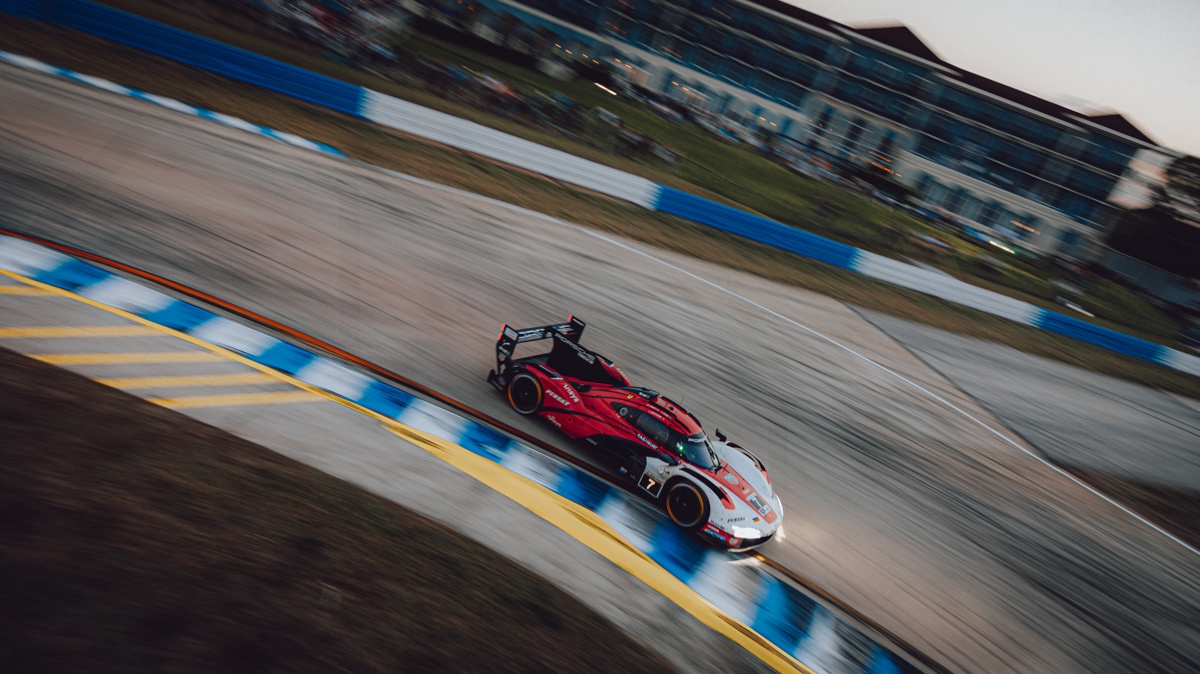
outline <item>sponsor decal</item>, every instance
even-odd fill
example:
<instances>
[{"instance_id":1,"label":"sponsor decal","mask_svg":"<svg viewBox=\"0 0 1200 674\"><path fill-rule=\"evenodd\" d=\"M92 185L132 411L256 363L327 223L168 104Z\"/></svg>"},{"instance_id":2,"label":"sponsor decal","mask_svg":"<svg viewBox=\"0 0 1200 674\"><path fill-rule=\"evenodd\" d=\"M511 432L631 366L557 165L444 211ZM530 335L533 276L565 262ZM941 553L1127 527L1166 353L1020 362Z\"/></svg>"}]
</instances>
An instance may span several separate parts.
<instances>
[{"instance_id":1,"label":"sponsor decal","mask_svg":"<svg viewBox=\"0 0 1200 674\"><path fill-rule=\"evenodd\" d=\"M579 404L580 400L573 388L568 384L567 385L564 381L563 386L564 390L572 400L574 402Z\"/></svg>"},{"instance_id":2,"label":"sponsor decal","mask_svg":"<svg viewBox=\"0 0 1200 674\"><path fill-rule=\"evenodd\" d=\"M569 339L562 332L555 332L554 337L560 342L569 346L576 351L577 355L585 362L589 364L594 364L595 360L595 356L582 347Z\"/></svg>"},{"instance_id":3,"label":"sponsor decal","mask_svg":"<svg viewBox=\"0 0 1200 674\"><path fill-rule=\"evenodd\" d=\"M657 445L641 434L637 432L636 436L639 440L643 441L648 446L653 448L657 446Z\"/></svg>"},{"instance_id":4,"label":"sponsor decal","mask_svg":"<svg viewBox=\"0 0 1200 674\"><path fill-rule=\"evenodd\" d=\"M708 522L701 531L701 532L714 538L722 542L726 540L726 535L716 526L712 522Z\"/></svg>"},{"instance_id":5,"label":"sponsor decal","mask_svg":"<svg viewBox=\"0 0 1200 674\"><path fill-rule=\"evenodd\" d=\"M553 391L547 389L546 392L549 396L561 404L565 407L569 407L570 403L564 398Z\"/></svg>"},{"instance_id":6,"label":"sponsor decal","mask_svg":"<svg viewBox=\"0 0 1200 674\"><path fill-rule=\"evenodd\" d=\"M724 475L724 479L731 484L736 485L740 483L737 477L731 473L727 473Z\"/></svg>"},{"instance_id":7,"label":"sponsor decal","mask_svg":"<svg viewBox=\"0 0 1200 674\"><path fill-rule=\"evenodd\" d=\"M741 516L729 518L726 521L730 523L745 521L747 517ZM757 521L757 518L754 519Z\"/></svg>"},{"instance_id":8,"label":"sponsor decal","mask_svg":"<svg viewBox=\"0 0 1200 674\"><path fill-rule=\"evenodd\" d=\"M552 415L547 415L545 418L558 428L562 428L560 422Z\"/></svg>"}]
</instances>

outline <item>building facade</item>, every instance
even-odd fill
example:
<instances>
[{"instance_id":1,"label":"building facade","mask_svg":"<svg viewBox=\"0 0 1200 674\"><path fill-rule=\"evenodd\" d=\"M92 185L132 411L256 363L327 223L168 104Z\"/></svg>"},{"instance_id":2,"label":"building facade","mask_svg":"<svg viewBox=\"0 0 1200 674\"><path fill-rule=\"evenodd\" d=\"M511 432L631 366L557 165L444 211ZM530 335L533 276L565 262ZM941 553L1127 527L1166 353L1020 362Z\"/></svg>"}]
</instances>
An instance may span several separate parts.
<instances>
[{"instance_id":1,"label":"building facade","mask_svg":"<svg viewBox=\"0 0 1200 674\"><path fill-rule=\"evenodd\" d=\"M904 26L854 29L776 0L681 0L672 3L647 0L485 0L491 12L554 32L558 49L585 49L646 87L742 123L767 127L811 150L842 160L877 163L914 190L925 206L1043 253L1079 258L1093 255L1108 220L1110 197L1137 150L1165 151L1118 114L1087 116L945 63Z\"/></svg>"}]
</instances>

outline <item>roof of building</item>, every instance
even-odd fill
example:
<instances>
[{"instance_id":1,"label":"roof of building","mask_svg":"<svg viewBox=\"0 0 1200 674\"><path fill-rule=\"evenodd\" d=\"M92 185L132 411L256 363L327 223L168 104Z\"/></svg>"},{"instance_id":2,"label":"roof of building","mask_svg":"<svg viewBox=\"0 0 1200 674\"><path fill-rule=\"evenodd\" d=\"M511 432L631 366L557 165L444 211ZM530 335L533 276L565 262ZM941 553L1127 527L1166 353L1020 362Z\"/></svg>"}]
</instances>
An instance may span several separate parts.
<instances>
[{"instance_id":1,"label":"roof of building","mask_svg":"<svg viewBox=\"0 0 1200 674\"><path fill-rule=\"evenodd\" d=\"M1125 135L1148 143L1157 144L1154 140L1149 137L1136 126L1121 114L1113 112L1088 115L1086 116L1091 122Z\"/></svg>"},{"instance_id":2,"label":"roof of building","mask_svg":"<svg viewBox=\"0 0 1200 674\"><path fill-rule=\"evenodd\" d=\"M963 70L941 59L914 31L901 24L870 26L855 28L839 23L779 0L747 0L752 4L784 15L814 27L829 31L836 31L852 35L857 34L928 62L953 68L954 78L971 87L978 89L1002 99L1071 124L1079 118L1085 118L1100 126L1142 142L1157 145L1157 143L1120 114L1110 113L1089 116L1078 113L1071 109L980 75Z\"/></svg>"},{"instance_id":3,"label":"roof of building","mask_svg":"<svg viewBox=\"0 0 1200 674\"><path fill-rule=\"evenodd\" d=\"M858 34L925 60L937 63L945 63L933 50L920 39L918 35L906 26L900 24L892 25L868 27L857 27L852 30Z\"/></svg>"},{"instance_id":4,"label":"roof of building","mask_svg":"<svg viewBox=\"0 0 1200 674\"><path fill-rule=\"evenodd\" d=\"M780 0L748 0L752 4L779 13L812 26L829 31L835 30L839 27L846 27L839 23Z\"/></svg>"}]
</instances>

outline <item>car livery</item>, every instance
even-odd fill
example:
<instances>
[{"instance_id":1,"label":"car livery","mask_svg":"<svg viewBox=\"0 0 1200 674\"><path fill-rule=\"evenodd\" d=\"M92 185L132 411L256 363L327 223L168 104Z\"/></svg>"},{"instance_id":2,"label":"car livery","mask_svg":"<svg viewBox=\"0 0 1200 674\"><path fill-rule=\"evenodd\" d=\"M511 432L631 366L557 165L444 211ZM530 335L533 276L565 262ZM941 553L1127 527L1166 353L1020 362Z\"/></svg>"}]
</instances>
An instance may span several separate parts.
<instances>
[{"instance_id":1,"label":"car livery","mask_svg":"<svg viewBox=\"0 0 1200 674\"><path fill-rule=\"evenodd\" d=\"M718 547L742 551L759 546L772 539L781 529L783 512L763 462L746 449L730 441L717 429L711 441L695 417L674 401L650 389L634 386L612 361L578 344L586 324L573 316L565 323L520 329L502 326L496 345L497 367L488 374L488 381L505 396L518 414L542 417L571 438L588 443L629 489L639 492L662 507L677 525ZM513 358L517 344L552 339L551 352L522 358Z\"/></svg>"}]
</instances>

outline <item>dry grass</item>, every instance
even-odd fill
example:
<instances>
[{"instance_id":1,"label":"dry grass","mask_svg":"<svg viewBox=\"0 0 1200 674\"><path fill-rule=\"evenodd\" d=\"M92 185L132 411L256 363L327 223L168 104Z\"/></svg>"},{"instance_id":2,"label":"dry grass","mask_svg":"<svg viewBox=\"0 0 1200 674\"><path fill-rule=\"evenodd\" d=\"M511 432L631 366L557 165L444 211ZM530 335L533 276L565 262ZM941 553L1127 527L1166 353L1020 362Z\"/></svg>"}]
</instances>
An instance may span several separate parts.
<instances>
[{"instance_id":1,"label":"dry grass","mask_svg":"<svg viewBox=\"0 0 1200 674\"><path fill-rule=\"evenodd\" d=\"M307 671L661 672L672 668L557 587L451 530L370 493L182 415L10 351L0 349L0 597L0 657L5 671L120 672Z\"/></svg>"},{"instance_id":2,"label":"dry grass","mask_svg":"<svg viewBox=\"0 0 1200 674\"><path fill-rule=\"evenodd\" d=\"M863 277L701 226L604 198L462 152L382 130L377 126L73 31L13 20L0 35L0 48L267 125L337 147L356 160L388 168L492 197L603 231L611 232L774 280L827 294L852 304L956 332L1005 344L1026 352L1156 388L1200 398L1200 379L1152 364Z\"/></svg>"}]
</instances>

